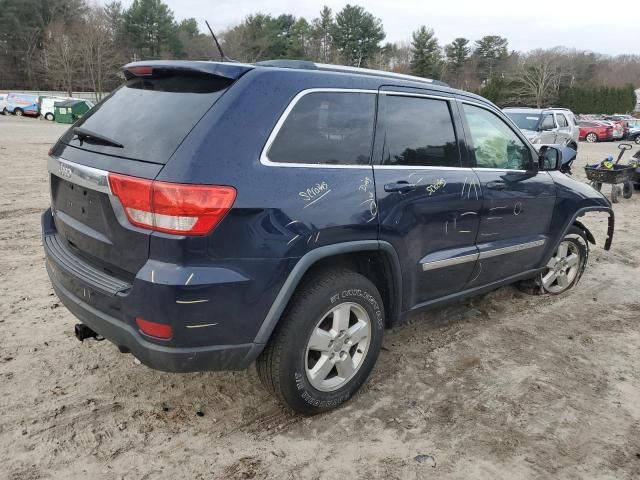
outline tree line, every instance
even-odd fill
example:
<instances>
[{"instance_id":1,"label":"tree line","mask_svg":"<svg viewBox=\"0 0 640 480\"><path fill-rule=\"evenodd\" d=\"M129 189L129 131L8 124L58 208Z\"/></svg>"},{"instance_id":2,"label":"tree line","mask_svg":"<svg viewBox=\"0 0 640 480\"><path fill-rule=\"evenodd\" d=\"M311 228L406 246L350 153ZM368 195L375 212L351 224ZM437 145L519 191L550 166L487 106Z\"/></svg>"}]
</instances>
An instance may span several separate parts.
<instances>
[{"instance_id":1,"label":"tree line","mask_svg":"<svg viewBox=\"0 0 640 480\"><path fill-rule=\"evenodd\" d=\"M247 16L242 22L218 35L227 56L242 62L253 62L270 59L296 59L380 69L442 80L455 87L479 93L500 105L546 106L563 101L603 111L613 108L628 112L635 104L629 93L640 77L640 55L611 56L562 48L519 52L509 49L508 39L498 35L487 35L477 39L460 37L447 44L440 43L434 30L425 25L419 27L404 41L387 43L382 21L360 6L347 4L336 13L326 6L312 19L285 14L276 16L259 13ZM148 59L219 59L208 32L200 32L195 18L178 20L162 0L134 0L128 9L116 0L101 6L82 0L0 0L0 89L29 89L110 91L121 82L118 72L121 65L130 61ZM587 95L599 96L598 102L586 103ZM607 89L620 88L620 95L607 93Z\"/></svg>"}]
</instances>

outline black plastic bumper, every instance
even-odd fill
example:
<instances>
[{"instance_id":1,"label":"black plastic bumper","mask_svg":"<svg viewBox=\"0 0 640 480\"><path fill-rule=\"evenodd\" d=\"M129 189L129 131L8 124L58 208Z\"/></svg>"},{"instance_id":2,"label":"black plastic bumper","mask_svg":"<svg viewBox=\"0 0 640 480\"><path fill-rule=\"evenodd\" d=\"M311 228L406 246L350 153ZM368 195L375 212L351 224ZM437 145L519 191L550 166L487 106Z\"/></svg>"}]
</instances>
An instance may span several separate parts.
<instances>
[{"instance_id":1,"label":"black plastic bumper","mask_svg":"<svg viewBox=\"0 0 640 480\"><path fill-rule=\"evenodd\" d=\"M173 372L184 372L226 370L237 370L247 368L255 357L256 346L252 344L234 345L230 346L222 345L189 348L161 346L147 341L132 327L95 309L68 291L57 281L47 265L47 269L55 292L63 304L83 323L119 347L124 347L128 350L144 364L158 370Z\"/></svg>"},{"instance_id":2,"label":"black plastic bumper","mask_svg":"<svg viewBox=\"0 0 640 480\"><path fill-rule=\"evenodd\" d=\"M137 304L148 302L144 306L148 308L167 309L167 304L160 304L168 286L153 285L151 290L142 290L137 296L131 295L134 286L110 276L85 263L57 241L50 211L42 215L43 241L47 271L55 292L63 304L84 324L125 351L132 353L145 365L162 371L181 372L224 370L238 370L247 368L265 346L240 340L238 343L203 341L202 335L186 335L174 326L174 333L182 334L177 345L175 337L168 345L156 339L148 339L137 328L133 320L136 314L124 309L125 305L143 308ZM172 298L168 303L174 303Z\"/></svg>"}]
</instances>

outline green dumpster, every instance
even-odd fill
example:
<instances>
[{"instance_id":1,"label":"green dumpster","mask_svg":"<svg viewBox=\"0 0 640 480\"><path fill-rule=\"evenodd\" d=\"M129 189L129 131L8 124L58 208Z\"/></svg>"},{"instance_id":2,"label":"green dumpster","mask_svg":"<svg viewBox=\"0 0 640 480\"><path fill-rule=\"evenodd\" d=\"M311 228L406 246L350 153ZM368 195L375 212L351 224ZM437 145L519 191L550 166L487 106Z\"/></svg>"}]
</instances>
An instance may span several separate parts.
<instances>
[{"instance_id":1,"label":"green dumpster","mask_svg":"<svg viewBox=\"0 0 640 480\"><path fill-rule=\"evenodd\" d=\"M65 101L57 102L54 105L55 122L61 123L72 124L86 113L91 107L90 102L83 100L69 100Z\"/></svg>"}]
</instances>

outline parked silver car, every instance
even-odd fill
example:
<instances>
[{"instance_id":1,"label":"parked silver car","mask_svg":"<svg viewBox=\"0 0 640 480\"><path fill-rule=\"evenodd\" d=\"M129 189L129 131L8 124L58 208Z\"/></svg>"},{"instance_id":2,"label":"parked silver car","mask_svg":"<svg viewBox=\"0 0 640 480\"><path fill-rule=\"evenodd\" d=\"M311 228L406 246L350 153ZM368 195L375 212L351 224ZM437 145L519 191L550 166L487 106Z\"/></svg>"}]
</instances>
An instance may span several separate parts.
<instances>
[{"instance_id":1,"label":"parked silver car","mask_svg":"<svg viewBox=\"0 0 640 480\"><path fill-rule=\"evenodd\" d=\"M503 110L533 144L564 144L577 151L579 135L579 128L574 115L570 110L562 108L549 108L545 109L527 108L505 108Z\"/></svg>"}]
</instances>

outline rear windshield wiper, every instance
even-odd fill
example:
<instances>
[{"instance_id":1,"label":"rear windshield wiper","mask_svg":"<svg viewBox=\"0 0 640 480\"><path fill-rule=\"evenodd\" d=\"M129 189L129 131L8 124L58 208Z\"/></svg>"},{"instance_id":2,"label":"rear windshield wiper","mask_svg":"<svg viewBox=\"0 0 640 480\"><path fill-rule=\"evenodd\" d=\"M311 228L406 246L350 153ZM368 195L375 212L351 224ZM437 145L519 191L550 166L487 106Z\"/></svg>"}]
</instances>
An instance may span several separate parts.
<instances>
[{"instance_id":1,"label":"rear windshield wiper","mask_svg":"<svg viewBox=\"0 0 640 480\"><path fill-rule=\"evenodd\" d=\"M81 142L84 140L89 140L98 143L119 148L124 148L124 145L114 140L95 132L85 129L81 127L75 127L73 130L74 134L79 138Z\"/></svg>"}]
</instances>

